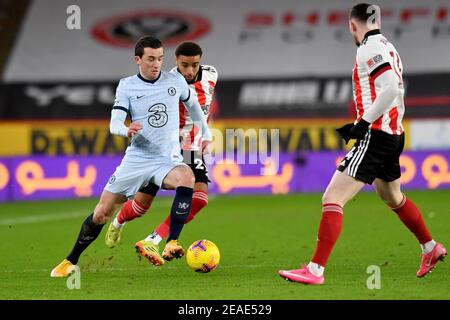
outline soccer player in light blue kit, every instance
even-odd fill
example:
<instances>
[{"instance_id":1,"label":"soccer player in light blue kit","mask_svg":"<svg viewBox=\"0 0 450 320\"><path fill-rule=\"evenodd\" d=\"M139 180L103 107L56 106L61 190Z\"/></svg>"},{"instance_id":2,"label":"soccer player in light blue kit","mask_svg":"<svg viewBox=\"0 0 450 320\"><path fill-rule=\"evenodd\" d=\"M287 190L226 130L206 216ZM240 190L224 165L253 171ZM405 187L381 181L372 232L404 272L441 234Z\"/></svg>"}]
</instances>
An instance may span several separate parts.
<instances>
[{"instance_id":1,"label":"soccer player in light blue kit","mask_svg":"<svg viewBox=\"0 0 450 320\"><path fill-rule=\"evenodd\" d=\"M99 235L105 223L110 219L121 204L131 197L142 187L151 182L165 189L175 189L176 193L171 210L171 223L167 243L163 252L164 259L168 260L181 257L185 252L177 241L191 207L194 182L194 176L191 169L184 163L180 152L179 131L179 101L183 102L202 132L204 150L212 139L203 113L196 99L191 99L190 91L187 83L181 74L162 71L164 52L161 41L151 36L146 36L139 39L135 47L135 61L139 67L139 74L121 79L117 88L116 97L111 116L110 129L111 133L133 138L121 163L109 180L93 213L89 215L83 223L75 245L67 257L51 271L51 277L66 277L73 272L81 254ZM163 264L162 256L155 255L154 265ZM128 127L124 124L128 114L133 121Z\"/></svg>"}]
</instances>

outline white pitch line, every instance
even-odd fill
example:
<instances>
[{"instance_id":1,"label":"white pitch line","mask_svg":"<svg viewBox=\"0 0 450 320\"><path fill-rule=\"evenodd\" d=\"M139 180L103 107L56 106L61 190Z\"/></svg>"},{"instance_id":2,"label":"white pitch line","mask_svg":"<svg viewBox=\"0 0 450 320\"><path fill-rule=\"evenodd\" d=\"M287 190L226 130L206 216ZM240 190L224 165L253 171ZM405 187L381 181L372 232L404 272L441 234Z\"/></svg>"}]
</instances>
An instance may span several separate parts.
<instances>
[{"instance_id":1,"label":"white pitch line","mask_svg":"<svg viewBox=\"0 0 450 320\"><path fill-rule=\"evenodd\" d=\"M41 223L44 222L62 220L66 220L80 217L80 216L89 214L89 211L75 211L67 213L58 213L56 212L52 214L43 215L27 216L23 217L13 218L0 219L0 226L5 226L21 224ZM171 200L164 198L158 201L151 205L150 211L167 207L169 211L170 209Z\"/></svg>"},{"instance_id":2,"label":"white pitch line","mask_svg":"<svg viewBox=\"0 0 450 320\"><path fill-rule=\"evenodd\" d=\"M29 216L13 218L4 219L0 219L0 226L11 225L24 224L39 223L51 221L64 220L70 219L77 218L83 215L89 214L85 211L74 211L67 213L58 213L56 212L52 214L41 215Z\"/></svg>"}]
</instances>

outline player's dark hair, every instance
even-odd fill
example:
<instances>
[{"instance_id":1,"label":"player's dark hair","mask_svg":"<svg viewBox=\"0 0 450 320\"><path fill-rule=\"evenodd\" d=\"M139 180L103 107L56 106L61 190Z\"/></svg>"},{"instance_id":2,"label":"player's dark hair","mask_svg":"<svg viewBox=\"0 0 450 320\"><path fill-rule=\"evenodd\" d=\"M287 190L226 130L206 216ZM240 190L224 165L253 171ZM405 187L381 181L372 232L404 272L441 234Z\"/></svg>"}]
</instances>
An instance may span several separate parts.
<instances>
[{"instance_id":1,"label":"player's dark hair","mask_svg":"<svg viewBox=\"0 0 450 320\"><path fill-rule=\"evenodd\" d=\"M162 47L162 42L158 39L152 36L142 36L142 37L138 39L135 45L135 56L138 56L142 58L142 57L144 53L144 48L150 48L157 49Z\"/></svg>"},{"instance_id":2,"label":"player's dark hair","mask_svg":"<svg viewBox=\"0 0 450 320\"><path fill-rule=\"evenodd\" d=\"M177 46L175 53L176 57L181 56L179 55L188 56L195 56L199 55L201 58L202 54L202 50L201 47L197 44L193 42L184 42Z\"/></svg>"},{"instance_id":3,"label":"player's dark hair","mask_svg":"<svg viewBox=\"0 0 450 320\"><path fill-rule=\"evenodd\" d=\"M355 5L351 10L349 15L350 19L354 19L360 22L365 23L367 22L370 17L373 17L374 11L369 9L371 6L375 7L376 6L371 4L365 3L362 3Z\"/></svg>"}]
</instances>

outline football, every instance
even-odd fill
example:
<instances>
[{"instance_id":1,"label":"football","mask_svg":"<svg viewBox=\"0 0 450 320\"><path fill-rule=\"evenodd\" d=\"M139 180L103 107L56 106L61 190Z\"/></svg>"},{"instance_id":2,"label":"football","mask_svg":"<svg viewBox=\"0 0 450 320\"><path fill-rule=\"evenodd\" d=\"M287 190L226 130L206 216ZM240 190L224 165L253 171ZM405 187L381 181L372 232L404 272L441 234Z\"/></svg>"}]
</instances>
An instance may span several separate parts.
<instances>
[{"instance_id":1,"label":"football","mask_svg":"<svg viewBox=\"0 0 450 320\"><path fill-rule=\"evenodd\" d=\"M220 253L218 247L212 242L208 240L204 239L202 240L198 240L191 244L187 251L186 256L186 260L189 267L193 270L197 272L203 273L207 273L212 271L216 269L219 264L220 260Z\"/></svg>"}]
</instances>

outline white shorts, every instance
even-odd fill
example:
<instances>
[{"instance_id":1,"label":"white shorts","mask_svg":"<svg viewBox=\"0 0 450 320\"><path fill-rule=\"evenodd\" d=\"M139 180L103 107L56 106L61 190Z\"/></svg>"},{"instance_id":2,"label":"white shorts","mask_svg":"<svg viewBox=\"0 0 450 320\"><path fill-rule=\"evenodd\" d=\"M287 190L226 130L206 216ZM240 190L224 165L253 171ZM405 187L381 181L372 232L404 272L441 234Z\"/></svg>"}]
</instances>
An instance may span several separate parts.
<instances>
[{"instance_id":1,"label":"white shorts","mask_svg":"<svg viewBox=\"0 0 450 320\"><path fill-rule=\"evenodd\" d=\"M133 197L138 192L140 188L152 183L153 183L161 187L164 179L171 170L177 166L188 166L182 162L177 160L167 161L167 159L151 160L144 162L128 162L124 159L121 164L116 169L112 176L111 176L104 189L105 190L115 194L120 194L124 195L128 198Z\"/></svg>"}]
</instances>

